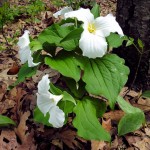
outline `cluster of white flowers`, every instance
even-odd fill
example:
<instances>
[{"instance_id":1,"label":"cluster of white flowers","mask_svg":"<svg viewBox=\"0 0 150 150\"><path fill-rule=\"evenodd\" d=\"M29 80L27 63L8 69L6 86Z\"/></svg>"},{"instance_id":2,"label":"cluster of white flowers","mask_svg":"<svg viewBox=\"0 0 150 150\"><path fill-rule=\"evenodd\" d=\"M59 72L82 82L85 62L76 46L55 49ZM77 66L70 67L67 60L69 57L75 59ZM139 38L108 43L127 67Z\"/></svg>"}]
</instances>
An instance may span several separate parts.
<instances>
[{"instance_id":1,"label":"cluster of white flowers","mask_svg":"<svg viewBox=\"0 0 150 150\"><path fill-rule=\"evenodd\" d=\"M121 28L115 19L115 17L110 14L104 17L99 17L95 19L94 18L93 14L91 13L89 9L85 9L81 8L79 10L73 11L71 7L66 7L52 15L57 18L62 15L65 19L70 18L77 18L78 20L83 22L83 28L84 30L81 35L81 39L79 41L79 46L83 52L83 56L85 56L89 58L93 58L102 57L106 54L108 46L107 47L106 37L110 35L111 32L116 32L121 36L123 36L123 32ZM37 103L37 105L40 110L44 115L45 116L48 112L50 116L49 121L53 126L54 127L58 128L63 126L65 119L65 115L63 111L57 106L58 102L63 98L63 95L56 96L49 92L50 88L50 82L47 75L46 74L38 84ZM18 47L19 45L19 51L21 62L22 63L26 63L24 62L28 61L28 65L29 67L33 67L39 64L40 63L34 63L33 60L29 44L30 44L29 35L29 31L26 30L23 35L23 36L19 38Z\"/></svg>"}]
</instances>

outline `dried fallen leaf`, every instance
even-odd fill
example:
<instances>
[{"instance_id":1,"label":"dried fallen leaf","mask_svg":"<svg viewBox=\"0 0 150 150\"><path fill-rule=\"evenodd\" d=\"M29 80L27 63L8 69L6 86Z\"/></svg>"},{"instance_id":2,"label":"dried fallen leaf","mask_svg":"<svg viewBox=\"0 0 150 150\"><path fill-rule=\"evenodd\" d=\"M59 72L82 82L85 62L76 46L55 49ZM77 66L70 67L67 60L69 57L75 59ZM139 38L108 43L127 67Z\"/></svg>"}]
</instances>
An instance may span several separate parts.
<instances>
[{"instance_id":1,"label":"dried fallen leaf","mask_svg":"<svg viewBox=\"0 0 150 150\"><path fill-rule=\"evenodd\" d=\"M91 141L91 150L103 150L106 145L107 144L103 141Z\"/></svg>"},{"instance_id":2,"label":"dried fallen leaf","mask_svg":"<svg viewBox=\"0 0 150 150\"><path fill-rule=\"evenodd\" d=\"M106 131L110 132L112 128L111 121L111 119L106 120L106 122L103 118L102 122L102 126Z\"/></svg>"},{"instance_id":3,"label":"dried fallen leaf","mask_svg":"<svg viewBox=\"0 0 150 150\"><path fill-rule=\"evenodd\" d=\"M150 148L150 138L146 137L144 139L135 143L133 143L133 145L141 150L149 150Z\"/></svg>"},{"instance_id":4,"label":"dried fallen leaf","mask_svg":"<svg viewBox=\"0 0 150 150\"><path fill-rule=\"evenodd\" d=\"M74 149L75 149L76 145L78 147L79 146L77 141L75 140L76 136L76 132L69 129L69 130L62 131L59 136L59 137L69 148Z\"/></svg>"},{"instance_id":5,"label":"dried fallen leaf","mask_svg":"<svg viewBox=\"0 0 150 150\"><path fill-rule=\"evenodd\" d=\"M145 128L145 131L146 135L150 137L150 128L146 127L148 128Z\"/></svg>"},{"instance_id":6,"label":"dried fallen leaf","mask_svg":"<svg viewBox=\"0 0 150 150\"><path fill-rule=\"evenodd\" d=\"M15 62L12 67L8 70L7 74L10 75L14 75L18 73L19 71L19 67Z\"/></svg>"},{"instance_id":7,"label":"dried fallen leaf","mask_svg":"<svg viewBox=\"0 0 150 150\"><path fill-rule=\"evenodd\" d=\"M26 122L29 116L30 116L30 112L29 111L25 112L22 116L21 115L20 122L17 128L15 128L15 131L18 136L23 144L27 139L25 138L27 138L26 133L26 132L28 129L27 125L26 127Z\"/></svg>"},{"instance_id":8,"label":"dried fallen leaf","mask_svg":"<svg viewBox=\"0 0 150 150\"><path fill-rule=\"evenodd\" d=\"M7 130L3 130L0 135L0 150L17 150L18 149L18 145L15 132L13 131Z\"/></svg>"},{"instance_id":9,"label":"dried fallen leaf","mask_svg":"<svg viewBox=\"0 0 150 150\"><path fill-rule=\"evenodd\" d=\"M126 140L127 140L129 145L132 146L132 144L137 142L140 141L141 141L141 137L137 136L125 136Z\"/></svg>"},{"instance_id":10,"label":"dried fallen leaf","mask_svg":"<svg viewBox=\"0 0 150 150\"><path fill-rule=\"evenodd\" d=\"M112 120L118 121L123 117L124 113L122 110L114 110L116 111L111 111L104 114L103 117L103 118L108 119L110 118Z\"/></svg>"},{"instance_id":11,"label":"dried fallen leaf","mask_svg":"<svg viewBox=\"0 0 150 150\"><path fill-rule=\"evenodd\" d=\"M21 148L19 149L25 150L29 149L30 150L36 150L36 146L34 142L34 137L33 139L34 133L32 129L30 133L26 131L28 131L28 126L27 128L26 121L27 121L29 116L30 116L30 112L28 111L23 114L22 115L20 119L20 122L17 128L15 128L15 131L21 141L21 146L20 144L18 149Z\"/></svg>"}]
</instances>

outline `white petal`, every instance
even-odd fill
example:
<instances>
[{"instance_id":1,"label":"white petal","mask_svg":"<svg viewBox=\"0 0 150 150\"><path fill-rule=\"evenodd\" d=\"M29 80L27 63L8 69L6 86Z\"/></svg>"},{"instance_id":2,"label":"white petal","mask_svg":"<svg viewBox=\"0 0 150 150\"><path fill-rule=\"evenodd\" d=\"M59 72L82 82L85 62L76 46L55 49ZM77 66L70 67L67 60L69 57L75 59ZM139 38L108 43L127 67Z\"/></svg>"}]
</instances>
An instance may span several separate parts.
<instances>
[{"instance_id":1,"label":"white petal","mask_svg":"<svg viewBox=\"0 0 150 150\"><path fill-rule=\"evenodd\" d=\"M52 99L52 101L53 101L56 106L57 104L63 97L63 95L53 95L51 92L50 94L50 99Z\"/></svg>"},{"instance_id":2,"label":"white petal","mask_svg":"<svg viewBox=\"0 0 150 150\"><path fill-rule=\"evenodd\" d=\"M48 94L49 92L50 87L49 83L50 85L50 80L48 79L48 75L44 75L40 81L39 80L38 87L38 93L41 94ZM49 98L50 100L50 97Z\"/></svg>"},{"instance_id":3,"label":"white petal","mask_svg":"<svg viewBox=\"0 0 150 150\"><path fill-rule=\"evenodd\" d=\"M48 94L43 94L41 95L37 93L37 105L41 112L45 115L46 115L47 111L48 113L50 109L55 106L55 104L51 102L50 97L50 93Z\"/></svg>"},{"instance_id":4,"label":"white petal","mask_svg":"<svg viewBox=\"0 0 150 150\"><path fill-rule=\"evenodd\" d=\"M41 62L35 63L33 62L33 58L31 54L31 50L29 53L28 62L28 67L32 67L36 66Z\"/></svg>"},{"instance_id":5,"label":"white petal","mask_svg":"<svg viewBox=\"0 0 150 150\"><path fill-rule=\"evenodd\" d=\"M30 42L29 35L30 32L27 30L25 30L23 35L20 37L19 36L19 40L17 44L19 47L20 48L22 49L23 48L29 45Z\"/></svg>"},{"instance_id":6,"label":"white petal","mask_svg":"<svg viewBox=\"0 0 150 150\"><path fill-rule=\"evenodd\" d=\"M103 54L104 56L107 50L107 43L105 39L105 38L98 36L88 32L88 30L84 30L81 36L81 38L79 42L79 46L83 52L83 56L86 56L90 58L103 57Z\"/></svg>"},{"instance_id":7,"label":"white petal","mask_svg":"<svg viewBox=\"0 0 150 150\"><path fill-rule=\"evenodd\" d=\"M92 13L91 14L90 9L79 8L81 9L74 11L66 13L65 13L64 17L65 19L70 18L75 18L75 17L80 21L84 22L85 23L92 23L94 21L94 17Z\"/></svg>"},{"instance_id":8,"label":"white petal","mask_svg":"<svg viewBox=\"0 0 150 150\"><path fill-rule=\"evenodd\" d=\"M30 53L30 47L29 46L25 46L27 47L21 48L19 50L19 56L22 64L23 64L28 60Z\"/></svg>"},{"instance_id":9,"label":"white petal","mask_svg":"<svg viewBox=\"0 0 150 150\"><path fill-rule=\"evenodd\" d=\"M112 14L108 14L108 15L104 17L100 17L96 18L94 23L97 31L98 33L98 29L101 33L102 31L105 37L109 36L110 32L114 32L112 33L116 32L122 36L124 35L122 30L115 18Z\"/></svg>"},{"instance_id":10,"label":"white petal","mask_svg":"<svg viewBox=\"0 0 150 150\"><path fill-rule=\"evenodd\" d=\"M51 108L49 113L50 113L49 123L50 123L54 126L52 127L58 128L62 127L64 123L65 119L65 115L63 111L61 109L60 110L58 106L55 106Z\"/></svg>"},{"instance_id":11,"label":"white petal","mask_svg":"<svg viewBox=\"0 0 150 150\"><path fill-rule=\"evenodd\" d=\"M72 8L67 6L67 7L62 8L61 10L53 14L54 17L57 18L59 18L57 17L65 14L65 13L73 11L73 9Z\"/></svg>"}]
</instances>

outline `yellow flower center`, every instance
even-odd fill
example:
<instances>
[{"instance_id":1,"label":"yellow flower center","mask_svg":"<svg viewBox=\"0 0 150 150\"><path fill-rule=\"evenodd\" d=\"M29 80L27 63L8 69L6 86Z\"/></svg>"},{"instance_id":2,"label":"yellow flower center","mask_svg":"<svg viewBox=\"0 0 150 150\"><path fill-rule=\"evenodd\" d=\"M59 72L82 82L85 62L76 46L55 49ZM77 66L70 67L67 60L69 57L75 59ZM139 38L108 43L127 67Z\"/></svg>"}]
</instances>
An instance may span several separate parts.
<instances>
[{"instance_id":1,"label":"yellow flower center","mask_svg":"<svg viewBox=\"0 0 150 150\"><path fill-rule=\"evenodd\" d=\"M89 23L88 26L88 31L91 33L95 33L96 29L94 25L94 24Z\"/></svg>"}]
</instances>

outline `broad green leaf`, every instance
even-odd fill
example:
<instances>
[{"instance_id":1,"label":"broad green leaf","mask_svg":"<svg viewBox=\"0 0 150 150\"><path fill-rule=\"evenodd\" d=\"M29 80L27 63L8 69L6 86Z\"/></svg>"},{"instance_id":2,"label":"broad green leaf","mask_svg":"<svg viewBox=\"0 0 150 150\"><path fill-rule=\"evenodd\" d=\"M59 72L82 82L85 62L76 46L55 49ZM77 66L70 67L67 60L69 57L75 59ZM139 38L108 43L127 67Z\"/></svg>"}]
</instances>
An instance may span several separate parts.
<instances>
[{"instance_id":1,"label":"broad green leaf","mask_svg":"<svg viewBox=\"0 0 150 150\"><path fill-rule=\"evenodd\" d=\"M63 91L62 95L63 93L63 97L62 101L69 101L75 104L73 105L76 105L76 102L74 98L69 94L65 91Z\"/></svg>"},{"instance_id":2,"label":"broad green leaf","mask_svg":"<svg viewBox=\"0 0 150 150\"><path fill-rule=\"evenodd\" d=\"M127 39L126 47L127 47L133 44L134 40L133 38L129 37L128 41Z\"/></svg>"},{"instance_id":3,"label":"broad green leaf","mask_svg":"<svg viewBox=\"0 0 150 150\"><path fill-rule=\"evenodd\" d=\"M16 125L16 123L12 120L6 116L0 115L0 126L5 126L12 125Z\"/></svg>"},{"instance_id":4,"label":"broad green leaf","mask_svg":"<svg viewBox=\"0 0 150 150\"><path fill-rule=\"evenodd\" d=\"M125 114L120 121L118 125L118 134L121 135L128 134L126 133L132 132L140 128L144 122L144 120L141 120L144 118L144 114L143 114L139 112L137 113L133 113Z\"/></svg>"},{"instance_id":5,"label":"broad green leaf","mask_svg":"<svg viewBox=\"0 0 150 150\"><path fill-rule=\"evenodd\" d=\"M61 95L63 92L58 88L51 83L50 84L50 91L55 95Z\"/></svg>"},{"instance_id":6,"label":"broad green leaf","mask_svg":"<svg viewBox=\"0 0 150 150\"><path fill-rule=\"evenodd\" d=\"M60 26L57 24L55 24L46 29L39 35L38 39L42 44L46 42L50 43L51 44L56 44L56 46L62 47L66 50L69 51L73 50L78 46L76 41L74 39L72 40L66 41L62 43L59 42L70 33L74 28L74 26Z\"/></svg>"},{"instance_id":7,"label":"broad green leaf","mask_svg":"<svg viewBox=\"0 0 150 150\"><path fill-rule=\"evenodd\" d=\"M91 10L91 12L94 16L94 18L96 18L100 16L100 4L99 6L96 2L95 4Z\"/></svg>"},{"instance_id":8,"label":"broad green leaf","mask_svg":"<svg viewBox=\"0 0 150 150\"><path fill-rule=\"evenodd\" d=\"M64 77L63 79L67 85L70 90L70 91L74 96L78 98L82 98L83 96L86 92L85 88L85 84L81 79L77 84L76 81L70 78L66 78Z\"/></svg>"},{"instance_id":9,"label":"broad green leaf","mask_svg":"<svg viewBox=\"0 0 150 150\"><path fill-rule=\"evenodd\" d=\"M121 96L118 96L117 101L121 109L126 113L132 113L143 112L138 108L134 107L123 99Z\"/></svg>"},{"instance_id":10,"label":"broad green leaf","mask_svg":"<svg viewBox=\"0 0 150 150\"><path fill-rule=\"evenodd\" d=\"M21 82L25 81L25 79L31 77L35 74L36 74L37 69L37 65L36 67L28 67L28 65L26 62L21 68L19 71L18 76L18 77L17 81L12 85L15 86Z\"/></svg>"},{"instance_id":11,"label":"broad green leaf","mask_svg":"<svg viewBox=\"0 0 150 150\"><path fill-rule=\"evenodd\" d=\"M45 117L44 114L40 111L38 107L37 106L34 110L34 121L40 123L41 123L47 126L52 126L48 121L50 116L48 112Z\"/></svg>"},{"instance_id":12,"label":"broad green leaf","mask_svg":"<svg viewBox=\"0 0 150 150\"><path fill-rule=\"evenodd\" d=\"M140 128L145 121L145 117L143 112L138 108L136 108L131 105L125 101L122 97L118 96L118 97L117 101L122 110L126 113L122 118L119 123L118 126L118 131L119 135L123 135L128 133L131 132L132 132Z\"/></svg>"},{"instance_id":13,"label":"broad green leaf","mask_svg":"<svg viewBox=\"0 0 150 150\"><path fill-rule=\"evenodd\" d=\"M63 53L61 53L54 58L50 57L46 57L45 60L45 64L49 65L52 68L58 71L63 75L67 77L69 77L73 78L76 82L79 81L80 77L80 69L77 65L77 62L73 55L72 55L69 53L61 52Z\"/></svg>"},{"instance_id":14,"label":"broad green leaf","mask_svg":"<svg viewBox=\"0 0 150 150\"><path fill-rule=\"evenodd\" d=\"M87 97L88 98L84 98L82 101L78 101L78 102L74 109L74 114L75 112L76 116L73 121L73 124L74 126L77 130L78 135L82 137L87 140L99 140L110 141L111 139L110 134L106 131L104 129L101 125L96 116L97 115L97 111L95 105L94 106L92 102L95 99L91 100L91 99Z\"/></svg>"},{"instance_id":15,"label":"broad green leaf","mask_svg":"<svg viewBox=\"0 0 150 150\"><path fill-rule=\"evenodd\" d=\"M67 117L68 115L68 113L72 113L73 111L74 106L75 106L72 102L66 101L60 101L58 104L59 107L62 111L63 109L63 113L64 112Z\"/></svg>"},{"instance_id":16,"label":"broad green leaf","mask_svg":"<svg viewBox=\"0 0 150 150\"><path fill-rule=\"evenodd\" d=\"M52 28L50 27L46 29L39 35L38 39L42 44L46 42L51 43L49 44L56 43L60 43L58 42L62 39L61 38L56 32L56 30L52 30Z\"/></svg>"},{"instance_id":17,"label":"broad green leaf","mask_svg":"<svg viewBox=\"0 0 150 150\"><path fill-rule=\"evenodd\" d=\"M50 84L50 89L53 94L60 95L62 94L63 96L62 101L69 101L73 103L75 104L73 105L76 105L76 101L75 100L70 94L63 90L62 91L51 83Z\"/></svg>"},{"instance_id":18,"label":"broad green leaf","mask_svg":"<svg viewBox=\"0 0 150 150\"><path fill-rule=\"evenodd\" d=\"M145 48L144 47L144 43L142 42L143 41L138 38L138 44L141 49Z\"/></svg>"},{"instance_id":19,"label":"broad green leaf","mask_svg":"<svg viewBox=\"0 0 150 150\"><path fill-rule=\"evenodd\" d=\"M90 93L96 95L100 95L106 97L109 101L110 107L113 108L117 99L118 95L119 95L120 91L126 82L128 78L129 70L124 64L124 60L114 54L108 54L104 56L105 57L94 59L87 59L85 63L85 61L81 61L84 63L84 66L80 67L84 70L83 78L82 76L83 81L86 83L86 90Z\"/></svg>"},{"instance_id":20,"label":"broad green leaf","mask_svg":"<svg viewBox=\"0 0 150 150\"><path fill-rule=\"evenodd\" d=\"M109 33L111 34L107 37L107 41L110 47L118 48L120 45L121 47L123 40L124 42L124 38L122 37L120 37L120 35L113 33Z\"/></svg>"},{"instance_id":21,"label":"broad green leaf","mask_svg":"<svg viewBox=\"0 0 150 150\"><path fill-rule=\"evenodd\" d=\"M30 45L32 51L42 50L43 48L42 49L42 44L37 40L35 40L31 42Z\"/></svg>"},{"instance_id":22,"label":"broad green leaf","mask_svg":"<svg viewBox=\"0 0 150 150\"><path fill-rule=\"evenodd\" d=\"M150 98L150 90L146 90L148 91L144 91L141 96L142 97L146 98Z\"/></svg>"},{"instance_id":23,"label":"broad green leaf","mask_svg":"<svg viewBox=\"0 0 150 150\"><path fill-rule=\"evenodd\" d=\"M68 34L60 41L61 43L67 41L74 39L80 39L81 33L83 32L83 28L81 27L76 29L75 29Z\"/></svg>"}]
</instances>

